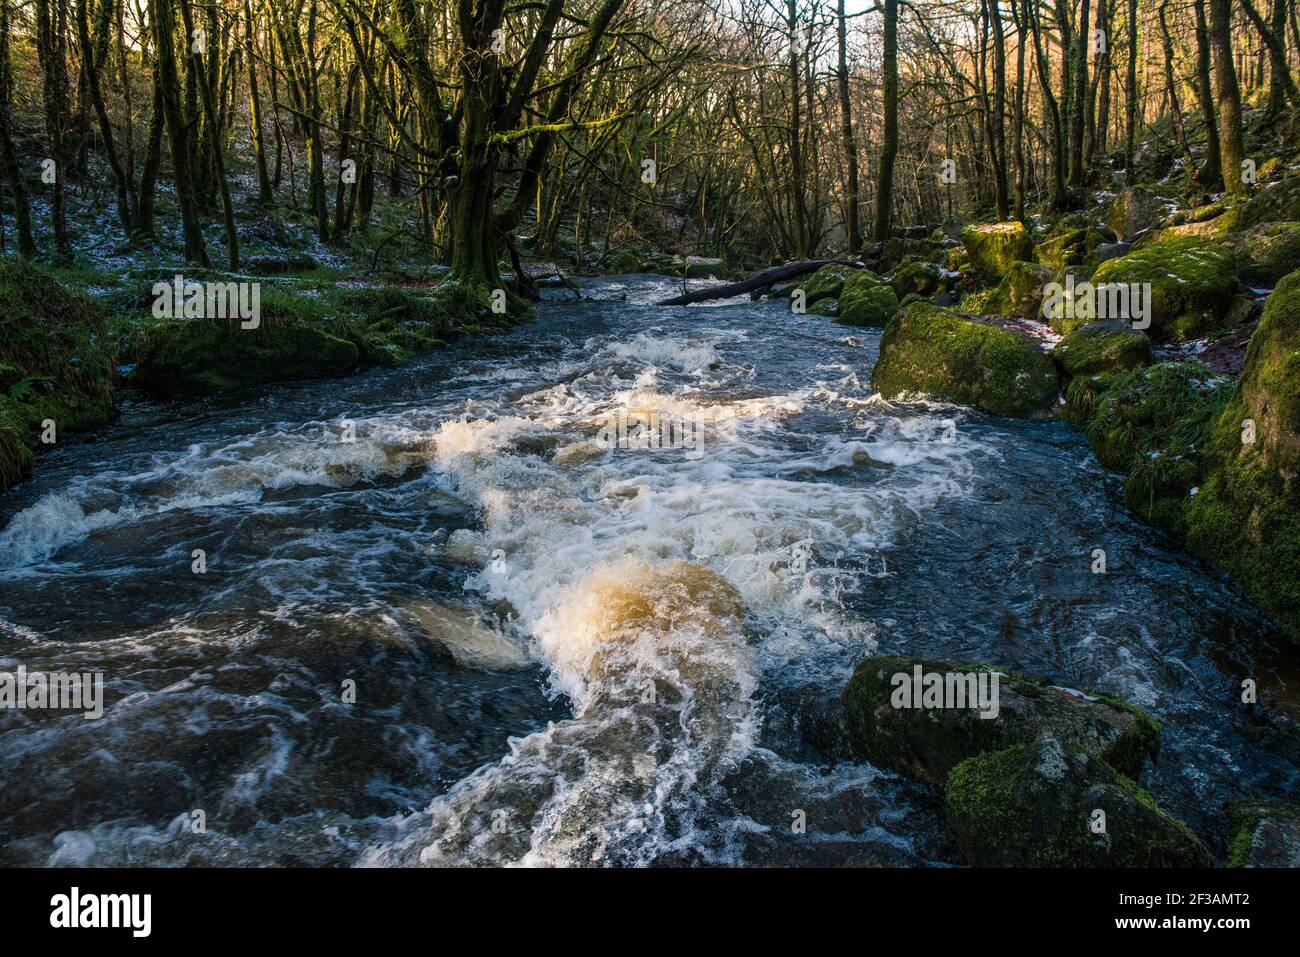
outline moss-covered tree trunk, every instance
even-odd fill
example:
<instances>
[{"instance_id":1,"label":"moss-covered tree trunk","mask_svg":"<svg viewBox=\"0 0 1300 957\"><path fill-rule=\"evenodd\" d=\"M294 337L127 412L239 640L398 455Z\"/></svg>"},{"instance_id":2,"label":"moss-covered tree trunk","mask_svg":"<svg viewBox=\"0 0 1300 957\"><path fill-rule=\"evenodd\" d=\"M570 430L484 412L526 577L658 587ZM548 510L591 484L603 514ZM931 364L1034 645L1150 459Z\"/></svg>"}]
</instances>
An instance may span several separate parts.
<instances>
[{"instance_id":1,"label":"moss-covered tree trunk","mask_svg":"<svg viewBox=\"0 0 1300 957\"><path fill-rule=\"evenodd\" d=\"M1243 141L1241 98L1233 55L1231 32L1232 19L1231 0L1209 0L1210 26L1210 42L1214 57L1216 88L1220 126L1220 142L1224 187L1229 193L1243 195L1249 191L1243 175L1244 146Z\"/></svg>"},{"instance_id":2,"label":"moss-covered tree trunk","mask_svg":"<svg viewBox=\"0 0 1300 957\"><path fill-rule=\"evenodd\" d=\"M1193 8L1194 12L1196 49L1196 76L1195 89L1204 120L1206 143L1205 162L1195 175L1195 182L1208 189L1216 189L1221 186L1223 177L1218 120L1216 116L1212 79L1212 66L1211 49L1206 15L1205 0L1194 0Z\"/></svg>"},{"instance_id":3,"label":"moss-covered tree trunk","mask_svg":"<svg viewBox=\"0 0 1300 957\"><path fill-rule=\"evenodd\" d=\"M1127 59L1125 89L1126 107L1125 174L1126 183L1131 186L1136 182L1136 172L1134 168L1134 160L1138 106L1137 67L1138 44L1137 39L1137 0L1128 0L1127 17Z\"/></svg>"},{"instance_id":4,"label":"moss-covered tree trunk","mask_svg":"<svg viewBox=\"0 0 1300 957\"><path fill-rule=\"evenodd\" d=\"M861 246L861 233L859 209L860 202L857 151L854 133L847 58L847 38L845 0L837 0L837 89L840 103L842 148L844 152L846 171L846 241L849 254L856 254Z\"/></svg>"},{"instance_id":5,"label":"moss-covered tree trunk","mask_svg":"<svg viewBox=\"0 0 1300 957\"><path fill-rule=\"evenodd\" d=\"M245 26L245 53L250 114L250 131L257 169L259 186L258 203L262 205L271 205L274 200L266 153L262 124L262 109L259 92L253 15L250 0L244 1Z\"/></svg>"},{"instance_id":6,"label":"moss-covered tree trunk","mask_svg":"<svg viewBox=\"0 0 1300 957\"><path fill-rule=\"evenodd\" d=\"M1082 186L1084 179L1084 156L1086 117L1088 110L1088 50L1091 39L1088 26L1090 10L1090 0L1082 0L1075 38L1070 75L1071 90L1070 97L1070 152L1068 184L1075 187Z\"/></svg>"}]
</instances>

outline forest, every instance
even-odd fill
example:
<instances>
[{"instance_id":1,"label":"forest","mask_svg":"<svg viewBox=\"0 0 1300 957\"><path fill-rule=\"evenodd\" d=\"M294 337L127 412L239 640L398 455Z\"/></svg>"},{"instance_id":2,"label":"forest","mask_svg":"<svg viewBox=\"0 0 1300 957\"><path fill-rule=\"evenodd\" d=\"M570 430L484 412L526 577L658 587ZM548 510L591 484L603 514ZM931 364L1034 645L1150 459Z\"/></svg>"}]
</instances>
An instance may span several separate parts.
<instances>
[{"instance_id":1,"label":"forest","mask_svg":"<svg viewBox=\"0 0 1300 957\"><path fill-rule=\"evenodd\" d=\"M0 864L372 865L1300 866L1300 699L1294 687L1300 614L1300 7L1295 0L0 0L0 666L0 711L15 667L101 676L105 721L0 716L0 760L34 753L85 773L75 786L41 773L0 790Z\"/></svg>"}]
</instances>

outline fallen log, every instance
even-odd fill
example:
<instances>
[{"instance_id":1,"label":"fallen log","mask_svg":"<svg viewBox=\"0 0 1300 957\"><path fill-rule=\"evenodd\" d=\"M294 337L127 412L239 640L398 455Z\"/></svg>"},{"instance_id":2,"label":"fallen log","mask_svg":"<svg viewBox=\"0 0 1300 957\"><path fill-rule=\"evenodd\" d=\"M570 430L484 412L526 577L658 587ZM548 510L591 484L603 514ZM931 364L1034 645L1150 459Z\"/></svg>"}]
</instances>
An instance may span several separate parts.
<instances>
[{"instance_id":1,"label":"fallen log","mask_svg":"<svg viewBox=\"0 0 1300 957\"><path fill-rule=\"evenodd\" d=\"M758 272L744 280L719 286L708 287L658 302L660 306L685 305L708 300L728 298L770 287L774 284L796 278L830 264L837 264L855 268L864 268L863 263L839 260L813 260L786 264Z\"/></svg>"}]
</instances>

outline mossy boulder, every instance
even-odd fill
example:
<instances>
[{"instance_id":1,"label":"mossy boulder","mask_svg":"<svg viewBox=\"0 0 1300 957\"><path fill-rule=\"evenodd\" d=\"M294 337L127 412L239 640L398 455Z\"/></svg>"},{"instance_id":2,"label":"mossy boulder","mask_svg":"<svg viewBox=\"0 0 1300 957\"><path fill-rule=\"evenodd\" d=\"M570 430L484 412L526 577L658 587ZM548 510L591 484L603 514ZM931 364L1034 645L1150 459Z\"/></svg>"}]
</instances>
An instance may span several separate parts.
<instances>
[{"instance_id":1,"label":"mossy boulder","mask_svg":"<svg viewBox=\"0 0 1300 957\"><path fill-rule=\"evenodd\" d=\"M276 290L262 290L258 327L244 329L239 319L165 320L152 330L131 381L150 393L168 396L192 396L231 390L278 381L338 377L353 371L360 359L357 344L332 333L322 314L323 304Z\"/></svg>"},{"instance_id":2,"label":"mossy boulder","mask_svg":"<svg viewBox=\"0 0 1300 957\"><path fill-rule=\"evenodd\" d=\"M947 820L970 865L978 867L1210 867L1214 861L1204 844L1182 823L1161 809L1147 792L1107 763L1078 745L1047 734L1037 740L962 761L950 773L944 795Z\"/></svg>"},{"instance_id":3,"label":"mossy boulder","mask_svg":"<svg viewBox=\"0 0 1300 957\"><path fill-rule=\"evenodd\" d=\"M838 299L842 292L847 278L852 274L860 271L852 267L836 263L830 263L820 268L810 276L796 282L793 289L804 289L806 305L811 306L825 299Z\"/></svg>"},{"instance_id":4,"label":"mossy boulder","mask_svg":"<svg viewBox=\"0 0 1300 957\"><path fill-rule=\"evenodd\" d=\"M923 297L930 297L948 290L951 285L950 279L940 267L930 262L918 261L902 266L889 281L898 299L914 293Z\"/></svg>"},{"instance_id":5,"label":"mossy boulder","mask_svg":"<svg viewBox=\"0 0 1300 957\"><path fill-rule=\"evenodd\" d=\"M888 397L910 391L933 394L947 400L976 407L995 414L1024 417L1048 413L1058 394L1058 382L1054 364L1035 342L1002 327L967 319L949 310L926 302L916 302L899 311L885 329L872 379L874 388Z\"/></svg>"},{"instance_id":6,"label":"mossy boulder","mask_svg":"<svg viewBox=\"0 0 1300 957\"><path fill-rule=\"evenodd\" d=\"M859 664L843 693L844 719L847 746L856 757L942 787L953 767L968 758L1031 741L1047 733L1078 743L1088 754L1104 759L1131 776L1138 776L1147 757L1155 758L1159 739L1159 724L1147 714L1103 696L1057 687L986 665L925 660L907 656L875 656ZM917 668L923 675L953 676L953 688L969 693L969 676L987 675L983 681L997 680L997 710L984 717L968 695L965 707L905 707L901 704L922 705L911 694Z\"/></svg>"},{"instance_id":7,"label":"mossy boulder","mask_svg":"<svg viewBox=\"0 0 1300 957\"><path fill-rule=\"evenodd\" d=\"M883 327L891 320L898 310L898 299L892 287L879 279L873 274L851 276L845 283L839 299L835 322L843 324L860 326Z\"/></svg>"},{"instance_id":8,"label":"mossy boulder","mask_svg":"<svg viewBox=\"0 0 1300 957\"><path fill-rule=\"evenodd\" d=\"M1152 333L1158 337L1181 339L1194 338L1223 328L1237 290L1236 258L1232 251L1215 242L1198 238L1182 238L1159 243L1102 263L1092 277L1092 285L1135 284L1150 288L1149 315Z\"/></svg>"},{"instance_id":9,"label":"mossy boulder","mask_svg":"<svg viewBox=\"0 0 1300 957\"><path fill-rule=\"evenodd\" d=\"M1034 247L1034 260L1054 271L1071 269L1082 278L1086 278L1098 264L1097 251L1105 242L1105 238L1098 230L1087 227L1075 227L1053 236Z\"/></svg>"},{"instance_id":10,"label":"mossy boulder","mask_svg":"<svg viewBox=\"0 0 1300 957\"><path fill-rule=\"evenodd\" d=\"M1224 241L1244 226L1245 204L1227 199L1223 199L1195 209L1188 213L1184 222L1178 225L1169 226L1143 237L1138 245L1143 246L1175 239L1191 237Z\"/></svg>"},{"instance_id":11,"label":"mossy boulder","mask_svg":"<svg viewBox=\"0 0 1300 957\"><path fill-rule=\"evenodd\" d=\"M1134 369L1152 363L1152 345L1145 333L1133 329L1129 323L1117 319L1087 323L1073 330L1053 350L1052 355L1069 377Z\"/></svg>"},{"instance_id":12,"label":"mossy boulder","mask_svg":"<svg viewBox=\"0 0 1300 957\"><path fill-rule=\"evenodd\" d=\"M973 269L986 281L992 283L999 282L1013 262L1032 260L1034 248L1032 237L1024 224L1016 221L1010 221L992 224L968 226L962 230L961 237Z\"/></svg>"},{"instance_id":13,"label":"mossy boulder","mask_svg":"<svg viewBox=\"0 0 1300 957\"><path fill-rule=\"evenodd\" d=\"M1201 487L1206 471L1206 432L1231 399L1234 383L1196 362L1161 363L1127 372L1101 376L1102 388L1084 429L1101 464L1126 475L1125 490L1127 503L1142 519L1182 535L1187 531L1188 510L1198 497L1192 491ZM1066 400L1073 406L1078 397L1072 394Z\"/></svg>"},{"instance_id":14,"label":"mossy boulder","mask_svg":"<svg viewBox=\"0 0 1300 957\"><path fill-rule=\"evenodd\" d=\"M986 315L1012 316L1040 320L1046 286L1053 280L1053 271L1042 265L1028 262L1013 262L1007 269L997 287L981 300L979 312Z\"/></svg>"},{"instance_id":15,"label":"mossy boulder","mask_svg":"<svg viewBox=\"0 0 1300 957\"><path fill-rule=\"evenodd\" d=\"M339 320L329 331L356 344L362 362L381 365L397 364L422 351L441 346L463 333L464 318L426 290L418 290L397 286L372 286L340 289L335 296L332 304Z\"/></svg>"},{"instance_id":16,"label":"mossy boulder","mask_svg":"<svg viewBox=\"0 0 1300 957\"><path fill-rule=\"evenodd\" d=\"M1232 803L1226 808L1230 824L1230 837L1226 866L1233 868L1300 868L1300 805L1278 801L1247 800Z\"/></svg>"},{"instance_id":17,"label":"mossy boulder","mask_svg":"<svg viewBox=\"0 0 1300 957\"><path fill-rule=\"evenodd\" d=\"M1124 190L1113 198L1106 213L1105 222L1121 240L1130 240L1139 233L1159 226L1168 215L1168 208L1165 202L1147 187L1136 186Z\"/></svg>"},{"instance_id":18,"label":"mossy boulder","mask_svg":"<svg viewBox=\"0 0 1300 957\"><path fill-rule=\"evenodd\" d=\"M53 420L56 441L60 434L95 428L112 420L117 349L108 331L109 317L93 300L66 287L29 263L0 258L0 490L22 480L34 462L30 448L38 443L45 420Z\"/></svg>"},{"instance_id":19,"label":"mossy boulder","mask_svg":"<svg viewBox=\"0 0 1300 957\"><path fill-rule=\"evenodd\" d=\"M1267 224L1255 228L1241 235L1235 246L1242 258L1238 273L1244 281L1253 286L1272 289L1282 277L1300 268L1300 222L1280 222Z\"/></svg>"},{"instance_id":20,"label":"mossy boulder","mask_svg":"<svg viewBox=\"0 0 1300 957\"><path fill-rule=\"evenodd\" d=\"M1202 440L1206 473L1185 514L1188 545L1220 563L1293 636L1300 640L1300 275L1299 271L1285 278L1269 298L1259 325L1251 339L1237 393L1208 428Z\"/></svg>"}]
</instances>

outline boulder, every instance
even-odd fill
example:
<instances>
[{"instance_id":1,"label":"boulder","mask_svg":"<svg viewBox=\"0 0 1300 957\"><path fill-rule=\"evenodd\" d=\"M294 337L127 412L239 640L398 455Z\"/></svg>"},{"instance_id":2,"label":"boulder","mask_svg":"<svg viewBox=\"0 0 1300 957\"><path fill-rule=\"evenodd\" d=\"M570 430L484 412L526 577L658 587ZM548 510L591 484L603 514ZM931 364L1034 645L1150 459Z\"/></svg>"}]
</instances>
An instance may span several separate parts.
<instances>
[{"instance_id":1,"label":"boulder","mask_svg":"<svg viewBox=\"0 0 1300 957\"><path fill-rule=\"evenodd\" d=\"M1031 236L1024 224L1016 221L1010 221L984 225L970 225L963 229L961 237L973 268L986 282L998 283L1013 262L1032 260L1034 248Z\"/></svg>"},{"instance_id":2,"label":"boulder","mask_svg":"<svg viewBox=\"0 0 1300 957\"><path fill-rule=\"evenodd\" d=\"M1221 329L1237 291L1236 260L1232 251L1213 241L1191 237L1161 242L1102 263L1092 275L1093 287L1105 284L1137 284L1151 288L1149 301L1151 332L1158 337L1181 339L1194 338Z\"/></svg>"},{"instance_id":3,"label":"boulder","mask_svg":"<svg viewBox=\"0 0 1300 957\"><path fill-rule=\"evenodd\" d=\"M880 655L859 664L842 695L847 746L856 757L942 787L954 766L971 757L1025 743L1049 733L1078 744L1090 755L1107 760L1114 767L1136 778L1146 758L1155 756L1159 738L1159 723L1144 713L1106 697L1058 687L986 665L925 660L908 656ZM899 687L912 682L917 668L924 675L979 675L997 676L996 714L985 718L970 700L965 707L897 707Z\"/></svg>"},{"instance_id":4,"label":"boulder","mask_svg":"<svg viewBox=\"0 0 1300 957\"><path fill-rule=\"evenodd\" d=\"M1111 202L1104 222L1123 240L1130 240L1139 233L1160 226L1168 214L1167 204L1146 187L1131 187L1117 194Z\"/></svg>"},{"instance_id":5,"label":"boulder","mask_svg":"<svg viewBox=\"0 0 1300 957\"><path fill-rule=\"evenodd\" d=\"M1048 734L1030 742L965 760L952 770L945 789L945 806L948 822L970 865L983 867L1210 867L1213 862L1208 849L1186 826L1158 807L1152 796L1101 758L1089 754L1084 747Z\"/></svg>"},{"instance_id":6,"label":"boulder","mask_svg":"<svg viewBox=\"0 0 1300 957\"><path fill-rule=\"evenodd\" d=\"M810 276L796 282L794 288L803 288L805 295L806 305L811 306L825 299L836 299L840 297L846 280L851 274L864 271L836 263L830 263L823 266Z\"/></svg>"},{"instance_id":7,"label":"boulder","mask_svg":"<svg viewBox=\"0 0 1300 957\"><path fill-rule=\"evenodd\" d=\"M929 297L947 290L951 285L950 279L940 267L932 263L919 261L902 266L890 280L890 284L898 298L914 293L924 297Z\"/></svg>"},{"instance_id":8,"label":"boulder","mask_svg":"<svg viewBox=\"0 0 1300 957\"><path fill-rule=\"evenodd\" d=\"M1133 329L1129 323L1117 319L1087 323L1071 331L1053 350L1052 355L1068 376L1072 377L1133 369L1152 363L1152 347L1149 337L1142 332Z\"/></svg>"},{"instance_id":9,"label":"boulder","mask_svg":"<svg viewBox=\"0 0 1300 957\"><path fill-rule=\"evenodd\" d=\"M1105 243L1105 238L1098 230L1087 227L1076 227L1049 238L1035 247L1034 256L1036 261L1054 271L1071 268L1082 277L1088 276L1098 263L1097 252Z\"/></svg>"},{"instance_id":10,"label":"boulder","mask_svg":"<svg viewBox=\"0 0 1300 957\"><path fill-rule=\"evenodd\" d=\"M1045 266L1028 262L1013 262L1007 269L998 286L981 299L980 313L988 315L1015 316L1030 319L1041 320L1041 313L1046 286L1053 280L1053 271Z\"/></svg>"},{"instance_id":11,"label":"boulder","mask_svg":"<svg viewBox=\"0 0 1300 957\"><path fill-rule=\"evenodd\" d=\"M168 396L204 395L277 381L334 377L347 374L357 366L360 358L357 345L326 330L312 303L269 290L262 295L258 327L243 329L239 319L166 320L152 330L131 381L150 393Z\"/></svg>"},{"instance_id":12,"label":"boulder","mask_svg":"<svg viewBox=\"0 0 1300 957\"><path fill-rule=\"evenodd\" d=\"M1232 247L1243 257L1238 273L1244 281L1252 286L1272 289L1283 276L1300 269L1300 222L1275 222L1256 227L1240 235Z\"/></svg>"},{"instance_id":13,"label":"boulder","mask_svg":"<svg viewBox=\"0 0 1300 957\"><path fill-rule=\"evenodd\" d=\"M1300 639L1300 270L1283 279L1268 299L1258 327L1252 335L1236 394L1202 436L1207 473L1186 509L1187 541L1192 547L1218 561L1293 636Z\"/></svg>"},{"instance_id":14,"label":"boulder","mask_svg":"<svg viewBox=\"0 0 1300 957\"><path fill-rule=\"evenodd\" d=\"M1230 836L1227 867L1266 868L1300 868L1300 805L1277 801L1246 800L1230 804L1227 809L1230 826Z\"/></svg>"},{"instance_id":15,"label":"boulder","mask_svg":"<svg viewBox=\"0 0 1300 957\"><path fill-rule=\"evenodd\" d=\"M114 390L118 352L116 341L108 334L106 313L90 298L63 285L26 261L0 256L0 491L23 479L34 462L30 446L36 445L46 419L55 422L56 435L99 427L110 421L114 412Z\"/></svg>"},{"instance_id":16,"label":"boulder","mask_svg":"<svg viewBox=\"0 0 1300 957\"><path fill-rule=\"evenodd\" d=\"M884 327L892 318L898 310L898 299L892 287L864 269L863 274L850 277L845 281L835 314L837 323L860 326Z\"/></svg>"},{"instance_id":17,"label":"boulder","mask_svg":"<svg viewBox=\"0 0 1300 957\"><path fill-rule=\"evenodd\" d=\"M1058 396L1056 368L1037 343L1005 328L968 319L947 309L924 302L916 302L899 311L889 323L881 340L879 358L873 371L873 387L888 397L909 391L928 393L1000 415L1027 416L1047 414Z\"/></svg>"}]
</instances>

